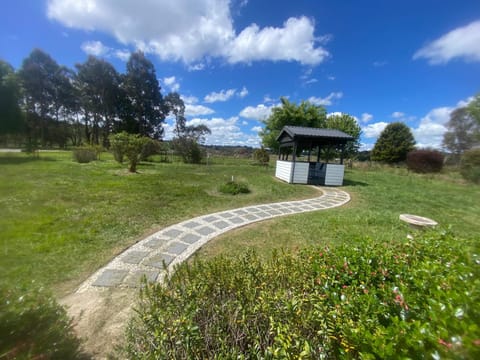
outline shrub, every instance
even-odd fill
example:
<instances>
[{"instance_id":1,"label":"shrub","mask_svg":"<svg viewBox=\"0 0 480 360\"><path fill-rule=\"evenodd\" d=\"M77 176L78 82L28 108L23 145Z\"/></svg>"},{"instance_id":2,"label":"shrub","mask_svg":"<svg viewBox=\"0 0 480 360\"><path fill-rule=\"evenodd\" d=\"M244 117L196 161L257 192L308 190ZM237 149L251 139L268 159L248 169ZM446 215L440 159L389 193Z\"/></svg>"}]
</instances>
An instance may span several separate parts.
<instances>
[{"instance_id":1,"label":"shrub","mask_svg":"<svg viewBox=\"0 0 480 360\"><path fill-rule=\"evenodd\" d=\"M71 320L67 316L66 311L58 305L51 295L41 289L23 288L18 287L13 289L0 285L1 298L0 303L0 358L5 359L79 359L83 357L80 351L80 343L74 334Z\"/></svg>"},{"instance_id":2,"label":"shrub","mask_svg":"<svg viewBox=\"0 0 480 360\"><path fill-rule=\"evenodd\" d=\"M163 149L162 150L162 145L160 141L152 139L149 139L144 145L141 152L140 159L142 161L146 161L150 157L161 153Z\"/></svg>"},{"instance_id":3,"label":"shrub","mask_svg":"<svg viewBox=\"0 0 480 360\"><path fill-rule=\"evenodd\" d=\"M197 164L201 163L202 157L203 159L204 154L200 146L196 140L192 138L186 137L180 137L172 140L172 145L175 151L181 156L184 163Z\"/></svg>"},{"instance_id":4,"label":"shrub","mask_svg":"<svg viewBox=\"0 0 480 360\"><path fill-rule=\"evenodd\" d=\"M123 163L125 156L126 147L128 143L129 135L128 133L124 132L120 132L109 137L110 145L110 149L112 152L115 160L120 163Z\"/></svg>"},{"instance_id":5,"label":"shrub","mask_svg":"<svg viewBox=\"0 0 480 360\"><path fill-rule=\"evenodd\" d=\"M267 166L268 166L270 158L270 156L267 150L262 147L261 149L258 149L254 151L253 155L253 159L255 163L260 165Z\"/></svg>"},{"instance_id":6,"label":"shrub","mask_svg":"<svg viewBox=\"0 0 480 360\"><path fill-rule=\"evenodd\" d=\"M220 186L219 189L220 192L226 194L235 195L243 193L249 193L250 191L247 184L242 182L238 182L231 180Z\"/></svg>"},{"instance_id":7,"label":"shrub","mask_svg":"<svg viewBox=\"0 0 480 360\"><path fill-rule=\"evenodd\" d=\"M480 358L480 300L478 243L476 249L448 233L428 232L409 240L380 244L370 239L358 240L341 246L307 249L296 255L290 253L274 254L269 261L261 261L251 251L241 258L221 257L208 261L197 260L192 264L185 263L176 268L175 273L166 277L165 284L146 284L142 291L137 316L131 321L127 333L126 357L139 359L202 358L296 358L323 359L354 358L372 359L395 358Z\"/></svg>"},{"instance_id":8,"label":"shrub","mask_svg":"<svg viewBox=\"0 0 480 360\"><path fill-rule=\"evenodd\" d=\"M408 169L417 173L432 173L439 172L442 170L444 162L444 158L443 154L438 151L426 149L421 149L412 151L407 154L407 161L406 161Z\"/></svg>"},{"instance_id":9,"label":"shrub","mask_svg":"<svg viewBox=\"0 0 480 360\"><path fill-rule=\"evenodd\" d=\"M125 156L129 161L129 172L136 172L137 165L140 161L143 148L152 140L146 137L141 136L138 134L129 134L125 132L121 132L110 136L110 142L115 158L118 162L122 163Z\"/></svg>"},{"instance_id":10,"label":"shrub","mask_svg":"<svg viewBox=\"0 0 480 360\"><path fill-rule=\"evenodd\" d=\"M88 163L90 162L98 159L98 151L94 147L88 146L84 146L82 147L78 147L73 150L73 159L79 163Z\"/></svg>"},{"instance_id":11,"label":"shrub","mask_svg":"<svg viewBox=\"0 0 480 360\"><path fill-rule=\"evenodd\" d=\"M480 183L480 148L468 150L461 156L460 171L461 175L466 179L477 184Z\"/></svg>"}]
</instances>

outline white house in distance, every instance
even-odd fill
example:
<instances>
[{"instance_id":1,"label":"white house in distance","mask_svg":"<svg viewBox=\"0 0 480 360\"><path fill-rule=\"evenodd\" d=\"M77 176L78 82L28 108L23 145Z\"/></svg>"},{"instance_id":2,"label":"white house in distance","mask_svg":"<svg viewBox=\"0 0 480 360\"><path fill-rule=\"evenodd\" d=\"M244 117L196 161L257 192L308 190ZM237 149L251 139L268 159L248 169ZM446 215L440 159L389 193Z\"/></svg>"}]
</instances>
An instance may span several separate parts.
<instances>
[{"instance_id":1,"label":"white house in distance","mask_svg":"<svg viewBox=\"0 0 480 360\"><path fill-rule=\"evenodd\" d=\"M290 183L339 186L343 184L344 173L343 156L343 151L345 146L348 141L352 141L353 137L339 130L292 126L284 126L276 140L280 143L275 177ZM339 163L320 162L320 153L322 148L334 148L341 148L341 155ZM301 153L307 151L307 161L298 159L297 154ZM311 153L316 147L316 161L311 161ZM291 154L291 160L288 159Z\"/></svg>"}]
</instances>

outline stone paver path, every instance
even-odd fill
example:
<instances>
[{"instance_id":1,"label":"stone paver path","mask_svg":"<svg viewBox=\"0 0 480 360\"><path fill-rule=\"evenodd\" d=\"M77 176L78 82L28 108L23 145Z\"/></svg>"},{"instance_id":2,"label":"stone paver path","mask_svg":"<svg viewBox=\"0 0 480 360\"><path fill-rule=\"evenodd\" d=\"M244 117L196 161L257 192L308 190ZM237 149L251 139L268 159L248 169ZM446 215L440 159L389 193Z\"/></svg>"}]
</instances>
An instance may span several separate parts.
<instances>
[{"instance_id":1,"label":"stone paver path","mask_svg":"<svg viewBox=\"0 0 480 360\"><path fill-rule=\"evenodd\" d=\"M117 287L135 287L139 285L140 279L145 275L149 281L161 281L166 272L165 268L172 270L174 266L184 261L209 240L226 232L251 223L286 215L327 209L340 206L351 200L349 194L339 189L323 187L321 196L310 199L250 206L201 216L167 227L135 244L114 259L104 267L96 272L80 286L77 292L83 292L88 290Z\"/></svg>"}]
</instances>

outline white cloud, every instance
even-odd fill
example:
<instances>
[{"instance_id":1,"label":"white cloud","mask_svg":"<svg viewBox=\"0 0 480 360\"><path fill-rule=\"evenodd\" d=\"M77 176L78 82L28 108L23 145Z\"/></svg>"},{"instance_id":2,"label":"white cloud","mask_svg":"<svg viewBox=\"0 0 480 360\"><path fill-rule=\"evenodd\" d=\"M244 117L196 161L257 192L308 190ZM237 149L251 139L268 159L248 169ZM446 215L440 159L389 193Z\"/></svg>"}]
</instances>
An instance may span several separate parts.
<instances>
[{"instance_id":1,"label":"white cloud","mask_svg":"<svg viewBox=\"0 0 480 360\"><path fill-rule=\"evenodd\" d=\"M107 55L110 53L111 49L103 44L102 42L98 41L88 41L83 43L82 42L81 48L86 54L91 55L98 56L98 57Z\"/></svg>"},{"instance_id":2,"label":"white cloud","mask_svg":"<svg viewBox=\"0 0 480 360\"><path fill-rule=\"evenodd\" d=\"M238 117L232 117L227 119L221 118L215 118L207 119L197 118L187 121L187 126L204 124L211 130L211 134L206 136L206 144L215 145L234 145L258 147L260 146L261 140L257 134L247 134L243 132L237 124L239 119Z\"/></svg>"},{"instance_id":3,"label":"white cloud","mask_svg":"<svg viewBox=\"0 0 480 360\"><path fill-rule=\"evenodd\" d=\"M204 101L208 103L220 102L224 102L228 100L235 95L236 90L234 89L230 89L226 90L222 90L219 92L213 92L209 94L204 97Z\"/></svg>"},{"instance_id":4,"label":"white cloud","mask_svg":"<svg viewBox=\"0 0 480 360\"><path fill-rule=\"evenodd\" d=\"M385 128L388 124L389 123L383 122L379 122L371 124L370 124L362 128L362 132L364 137L367 138L377 138L380 134Z\"/></svg>"},{"instance_id":5,"label":"white cloud","mask_svg":"<svg viewBox=\"0 0 480 360\"><path fill-rule=\"evenodd\" d=\"M443 140L443 136L446 130L445 124L449 121L451 112L456 108L450 107L440 107L431 110L421 119L417 128L412 129L412 132L417 142L417 147L425 147L440 148Z\"/></svg>"},{"instance_id":6,"label":"white cloud","mask_svg":"<svg viewBox=\"0 0 480 360\"><path fill-rule=\"evenodd\" d=\"M264 129L260 126L253 126L255 127L251 128L251 131L258 133L259 132L263 130Z\"/></svg>"},{"instance_id":7,"label":"white cloud","mask_svg":"<svg viewBox=\"0 0 480 360\"><path fill-rule=\"evenodd\" d=\"M362 113L361 118L362 123L367 123L373 119L373 115L368 113Z\"/></svg>"},{"instance_id":8,"label":"white cloud","mask_svg":"<svg viewBox=\"0 0 480 360\"><path fill-rule=\"evenodd\" d=\"M280 61L296 61L303 64L317 65L330 55L322 46L328 37L315 35L314 21L306 17L292 17L286 20L281 27L261 27L254 23L243 29L235 29L231 9L232 2L228 0L189 0L163 1L143 1L140 6L136 0L49 0L47 6L47 14L50 19L55 19L67 27L93 31L99 31L112 35L122 44L131 45L148 53L156 53L162 60L181 61L191 65L190 70L197 70L202 67L205 60L212 58L224 58L230 63L248 63L259 60Z\"/></svg>"},{"instance_id":9,"label":"white cloud","mask_svg":"<svg viewBox=\"0 0 480 360\"><path fill-rule=\"evenodd\" d=\"M374 67L382 67L386 65L387 63L387 61L375 61L373 64Z\"/></svg>"},{"instance_id":10,"label":"white cloud","mask_svg":"<svg viewBox=\"0 0 480 360\"><path fill-rule=\"evenodd\" d=\"M310 79L306 81L305 82L306 85L312 84L318 82L318 79L314 78L313 78L311 79Z\"/></svg>"},{"instance_id":11,"label":"white cloud","mask_svg":"<svg viewBox=\"0 0 480 360\"><path fill-rule=\"evenodd\" d=\"M343 93L341 92L333 92L328 95L328 96L324 98L316 97L311 97L307 100L311 103L318 106L327 106L332 105L333 101L339 99L343 97Z\"/></svg>"},{"instance_id":12,"label":"white cloud","mask_svg":"<svg viewBox=\"0 0 480 360\"><path fill-rule=\"evenodd\" d=\"M173 92L178 92L179 88L180 90L180 85L176 79L175 75L170 77L166 77L163 79L163 83Z\"/></svg>"},{"instance_id":13,"label":"white cloud","mask_svg":"<svg viewBox=\"0 0 480 360\"><path fill-rule=\"evenodd\" d=\"M181 97L185 104L194 104L198 103L198 98L194 96L191 96L181 95Z\"/></svg>"},{"instance_id":14,"label":"white cloud","mask_svg":"<svg viewBox=\"0 0 480 360\"><path fill-rule=\"evenodd\" d=\"M332 81L336 79L335 76L330 75L326 77L328 78L327 79L331 81Z\"/></svg>"},{"instance_id":15,"label":"white cloud","mask_svg":"<svg viewBox=\"0 0 480 360\"><path fill-rule=\"evenodd\" d=\"M275 105L267 106L263 104L260 104L255 107L251 106L248 106L242 110L241 111L239 115L244 118L256 120L261 121L267 119L270 115L272 111L273 107L277 106Z\"/></svg>"},{"instance_id":16,"label":"white cloud","mask_svg":"<svg viewBox=\"0 0 480 360\"><path fill-rule=\"evenodd\" d=\"M248 89L244 86L240 92L238 92L238 96L241 98L242 98L246 97L249 93Z\"/></svg>"},{"instance_id":17,"label":"white cloud","mask_svg":"<svg viewBox=\"0 0 480 360\"><path fill-rule=\"evenodd\" d=\"M393 112L391 115L391 117L397 119L402 118L406 115L404 114L406 113L400 112L396 111L398 112Z\"/></svg>"},{"instance_id":18,"label":"white cloud","mask_svg":"<svg viewBox=\"0 0 480 360\"><path fill-rule=\"evenodd\" d=\"M480 20L477 20L463 27L460 27L453 30L428 44L420 49L414 54L413 59L426 58L431 65L444 64L455 58L460 58L466 61L480 61Z\"/></svg>"},{"instance_id":19,"label":"white cloud","mask_svg":"<svg viewBox=\"0 0 480 360\"><path fill-rule=\"evenodd\" d=\"M114 56L125 62L129 60L131 53L129 50L123 49L121 50L115 50L114 52Z\"/></svg>"},{"instance_id":20,"label":"white cloud","mask_svg":"<svg viewBox=\"0 0 480 360\"><path fill-rule=\"evenodd\" d=\"M205 64L203 63L196 63L198 64L189 65L188 68L189 71L200 71L204 69L205 68Z\"/></svg>"},{"instance_id":21,"label":"white cloud","mask_svg":"<svg viewBox=\"0 0 480 360\"><path fill-rule=\"evenodd\" d=\"M212 109L208 107L201 105L190 104L186 103L185 106L185 116L198 116L209 115L214 113L216 112Z\"/></svg>"}]
</instances>

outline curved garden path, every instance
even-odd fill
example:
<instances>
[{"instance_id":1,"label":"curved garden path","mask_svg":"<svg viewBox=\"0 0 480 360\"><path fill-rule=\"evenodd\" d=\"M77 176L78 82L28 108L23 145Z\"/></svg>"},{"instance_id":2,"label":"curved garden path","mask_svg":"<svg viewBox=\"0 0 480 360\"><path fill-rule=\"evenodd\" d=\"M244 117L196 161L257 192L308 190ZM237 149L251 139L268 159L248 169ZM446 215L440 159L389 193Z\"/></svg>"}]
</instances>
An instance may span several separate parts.
<instances>
[{"instance_id":1,"label":"curved garden path","mask_svg":"<svg viewBox=\"0 0 480 360\"><path fill-rule=\"evenodd\" d=\"M185 260L211 239L228 231L253 223L281 216L328 209L343 205L350 201L350 195L346 192L332 187L315 187L323 193L319 197L308 199L249 206L200 216L165 228L133 245L91 276L73 293L60 300L74 321L77 333L84 341L84 349L96 359L107 359L112 350L118 345L122 343L123 335L137 297L137 288L143 275L151 281L161 282L166 273L165 266L169 271Z\"/></svg>"}]
</instances>

